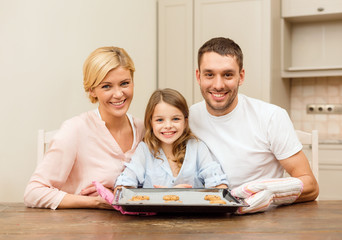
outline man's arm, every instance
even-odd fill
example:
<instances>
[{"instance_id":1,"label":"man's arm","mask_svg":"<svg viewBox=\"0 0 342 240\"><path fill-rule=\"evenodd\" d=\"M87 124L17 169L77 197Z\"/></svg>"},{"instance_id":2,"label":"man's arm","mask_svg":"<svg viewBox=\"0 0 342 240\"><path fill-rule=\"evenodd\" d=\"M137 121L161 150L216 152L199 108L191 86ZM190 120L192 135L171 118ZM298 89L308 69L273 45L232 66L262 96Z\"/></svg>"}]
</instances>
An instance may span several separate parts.
<instances>
[{"instance_id":1,"label":"man's arm","mask_svg":"<svg viewBox=\"0 0 342 240\"><path fill-rule=\"evenodd\" d=\"M280 163L289 174L292 177L298 178L302 181L304 185L302 193L296 201L299 202L312 201L316 199L319 193L319 187L317 182L314 176L310 166L308 160L303 151L299 151L299 152L288 158L279 161Z\"/></svg>"}]
</instances>

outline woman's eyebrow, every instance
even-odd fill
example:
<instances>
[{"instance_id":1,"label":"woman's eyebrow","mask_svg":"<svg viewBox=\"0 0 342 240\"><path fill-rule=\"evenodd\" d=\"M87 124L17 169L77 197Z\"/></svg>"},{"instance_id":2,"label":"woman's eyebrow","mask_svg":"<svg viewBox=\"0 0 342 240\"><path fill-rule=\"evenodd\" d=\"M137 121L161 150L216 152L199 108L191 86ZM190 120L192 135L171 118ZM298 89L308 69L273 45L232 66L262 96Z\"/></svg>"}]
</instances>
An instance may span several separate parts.
<instances>
[{"instance_id":1,"label":"woman's eyebrow","mask_svg":"<svg viewBox=\"0 0 342 240\"><path fill-rule=\"evenodd\" d=\"M102 82L98 85L104 85L111 84L111 82Z\"/></svg>"}]
</instances>

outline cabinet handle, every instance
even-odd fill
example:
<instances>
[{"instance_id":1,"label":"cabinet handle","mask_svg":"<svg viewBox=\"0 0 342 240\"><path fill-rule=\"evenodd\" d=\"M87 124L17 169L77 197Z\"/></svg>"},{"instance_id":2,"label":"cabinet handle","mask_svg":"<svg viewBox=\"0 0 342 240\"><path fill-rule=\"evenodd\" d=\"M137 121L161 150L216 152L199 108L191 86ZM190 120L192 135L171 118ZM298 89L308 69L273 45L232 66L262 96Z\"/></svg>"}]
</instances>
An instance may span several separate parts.
<instances>
[{"instance_id":1,"label":"cabinet handle","mask_svg":"<svg viewBox=\"0 0 342 240\"><path fill-rule=\"evenodd\" d=\"M318 6L317 11L320 12L324 11L324 8L323 7L319 7Z\"/></svg>"}]
</instances>

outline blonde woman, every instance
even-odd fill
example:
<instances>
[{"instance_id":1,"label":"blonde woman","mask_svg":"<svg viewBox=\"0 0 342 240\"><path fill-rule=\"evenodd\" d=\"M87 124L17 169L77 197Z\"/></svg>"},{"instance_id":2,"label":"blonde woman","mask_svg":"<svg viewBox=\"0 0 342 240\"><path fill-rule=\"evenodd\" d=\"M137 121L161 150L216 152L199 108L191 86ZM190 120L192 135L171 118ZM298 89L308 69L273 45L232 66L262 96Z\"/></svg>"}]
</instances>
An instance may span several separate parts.
<instances>
[{"instance_id":1,"label":"blonde woman","mask_svg":"<svg viewBox=\"0 0 342 240\"><path fill-rule=\"evenodd\" d=\"M86 60L83 67L84 81L84 87L92 103L98 103L98 108L75 117L64 122L52 141L43 161L38 165L25 190L24 199L26 206L30 207L49 208L53 209L60 208L113 208L98 195L91 181L98 181L111 191L116 180L124 168L124 164L129 161L143 135L144 128L142 122L127 113L133 97L134 82L133 77L135 69L133 61L124 49L116 47L101 47L92 52Z\"/></svg>"}]
</instances>

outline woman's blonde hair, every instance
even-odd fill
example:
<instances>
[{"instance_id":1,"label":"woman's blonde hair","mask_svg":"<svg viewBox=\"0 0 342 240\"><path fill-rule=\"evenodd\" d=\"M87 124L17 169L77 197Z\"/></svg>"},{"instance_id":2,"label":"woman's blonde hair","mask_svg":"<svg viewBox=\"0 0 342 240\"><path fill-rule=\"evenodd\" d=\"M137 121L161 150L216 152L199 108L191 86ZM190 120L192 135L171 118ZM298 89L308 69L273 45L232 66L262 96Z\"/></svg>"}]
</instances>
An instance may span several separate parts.
<instances>
[{"instance_id":1,"label":"woman's blonde hair","mask_svg":"<svg viewBox=\"0 0 342 240\"><path fill-rule=\"evenodd\" d=\"M95 104L98 100L97 98L90 95L88 92L98 86L106 76L108 72L121 66L121 67L125 68L130 71L132 79L134 74L135 69L134 64L132 60L128 54L123 48L115 47L100 47L91 53L88 57L84 63L83 68L83 83L85 91L87 92L91 102Z\"/></svg>"},{"instance_id":2,"label":"woman's blonde hair","mask_svg":"<svg viewBox=\"0 0 342 240\"><path fill-rule=\"evenodd\" d=\"M182 134L173 144L172 152L175 158L174 160L177 164L180 170L183 163L185 155L187 141L191 138L195 138L189 127L188 120L189 111L187 103L185 98L177 91L173 89L165 88L167 89L157 90L151 95L145 111L145 116L144 123L146 131L145 132L144 141L155 158L161 159L159 150L161 146L161 141L153 134L152 123L152 118L156 105L161 102L164 102L173 106L180 110L184 116L185 120L185 128Z\"/></svg>"}]
</instances>

